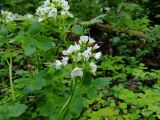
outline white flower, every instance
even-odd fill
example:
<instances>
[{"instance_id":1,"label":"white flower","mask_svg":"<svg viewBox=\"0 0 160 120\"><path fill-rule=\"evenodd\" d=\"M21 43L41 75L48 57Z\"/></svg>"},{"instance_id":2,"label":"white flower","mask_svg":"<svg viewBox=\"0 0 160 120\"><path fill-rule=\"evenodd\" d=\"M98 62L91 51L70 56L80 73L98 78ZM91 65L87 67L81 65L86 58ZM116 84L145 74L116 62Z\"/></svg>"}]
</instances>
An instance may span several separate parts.
<instances>
[{"instance_id":1,"label":"white flower","mask_svg":"<svg viewBox=\"0 0 160 120\"><path fill-rule=\"evenodd\" d=\"M61 0L62 6L62 8L66 11L68 11L70 7L68 4L68 2L64 0Z\"/></svg>"},{"instance_id":2,"label":"white flower","mask_svg":"<svg viewBox=\"0 0 160 120\"><path fill-rule=\"evenodd\" d=\"M45 0L43 6L49 6L50 2L50 0L46 0L46 2Z\"/></svg>"},{"instance_id":3,"label":"white flower","mask_svg":"<svg viewBox=\"0 0 160 120\"><path fill-rule=\"evenodd\" d=\"M57 15L57 9L55 8L53 8L49 11L48 16L49 17L56 17Z\"/></svg>"},{"instance_id":4,"label":"white flower","mask_svg":"<svg viewBox=\"0 0 160 120\"><path fill-rule=\"evenodd\" d=\"M36 15L38 16L38 20L41 21L42 21L48 18L56 18L57 16L58 15L63 15L71 17L74 15L71 15L69 11L68 11L70 7L68 4L69 3L65 0L47 0L45 1L44 1L43 5L39 6L36 11ZM58 14L59 12L61 14Z\"/></svg>"},{"instance_id":5,"label":"white flower","mask_svg":"<svg viewBox=\"0 0 160 120\"><path fill-rule=\"evenodd\" d=\"M65 15L67 13L65 11L61 11L61 15Z\"/></svg>"},{"instance_id":6,"label":"white flower","mask_svg":"<svg viewBox=\"0 0 160 120\"><path fill-rule=\"evenodd\" d=\"M24 19L32 19L33 17L33 15L31 14L26 14L24 17Z\"/></svg>"},{"instance_id":7,"label":"white flower","mask_svg":"<svg viewBox=\"0 0 160 120\"><path fill-rule=\"evenodd\" d=\"M61 53L64 55L68 55L69 54L67 50L65 50Z\"/></svg>"},{"instance_id":8,"label":"white flower","mask_svg":"<svg viewBox=\"0 0 160 120\"><path fill-rule=\"evenodd\" d=\"M38 20L38 22L40 22L44 20L43 18L39 17Z\"/></svg>"},{"instance_id":9,"label":"white flower","mask_svg":"<svg viewBox=\"0 0 160 120\"><path fill-rule=\"evenodd\" d=\"M95 42L95 40L88 36L81 36L79 42L80 44L85 43L89 42L87 43L91 44Z\"/></svg>"},{"instance_id":10,"label":"white flower","mask_svg":"<svg viewBox=\"0 0 160 120\"><path fill-rule=\"evenodd\" d=\"M82 77L83 76L83 72L81 68L77 67L75 67L71 72L71 76L74 77L79 77L77 76Z\"/></svg>"},{"instance_id":11,"label":"white flower","mask_svg":"<svg viewBox=\"0 0 160 120\"><path fill-rule=\"evenodd\" d=\"M55 67L57 70L61 69L62 64L63 63L58 60L56 60Z\"/></svg>"},{"instance_id":12,"label":"white flower","mask_svg":"<svg viewBox=\"0 0 160 120\"><path fill-rule=\"evenodd\" d=\"M109 7L105 7L104 10L106 10L108 13L110 10L110 8Z\"/></svg>"},{"instance_id":13,"label":"white flower","mask_svg":"<svg viewBox=\"0 0 160 120\"><path fill-rule=\"evenodd\" d=\"M93 49L90 47L88 47L87 50L85 50L82 54L85 59L85 60L89 60L89 59L92 55L91 50Z\"/></svg>"},{"instance_id":14,"label":"white flower","mask_svg":"<svg viewBox=\"0 0 160 120\"><path fill-rule=\"evenodd\" d=\"M66 66L68 63L69 58L67 57L63 57L62 62L62 64Z\"/></svg>"},{"instance_id":15,"label":"white flower","mask_svg":"<svg viewBox=\"0 0 160 120\"><path fill-rule=\"evenodd\" d=\"M18 20L16 21L20 20L21 20L21 21L26 19L26 17L30 14L28 14L24 16L18 14L14 14L11 12L6 11L2 10L1 9L1 14L2 18L1 21L5 23L12 22L13 21L15 21Z\"/></svg>"},{"instance_id":16,"label":"white flower","mask_svg":"<svg viewBox=\"0 0 160 120\"><path fill-rule=\"evenodd\" d=\"M75 45L70 45L70 46L66 51L65 49L62 53L64 54L62 55L67 55L71 54L76 51L79 51L81 49L79 44L75 43Z\"/></svg>"},{"instance_id":17,"label":"white flower","mask_svg":"<svg viewBox=\"0 0 160 120\"><path fill-rule=\"evenodd\" d=\"M100 46L99 47L96 43L93 47L94 50L99 48Z\"/></svg>"},{"instance_id":18,"label":"white flower","mask_svg":"<svg viewBox=\"0 0 160 120\"><path fill-rule=\"evenodd\" d=\"M97 52L94 56L94 57L97 61L101 56L101 52Z\"/></svg>"},{"instance_id":19,"label":"white flower","mask_svg":"<svg viewBox=\"0 0 160 120\"><path fill-rule=\"evenodd\" d=\"M77 61L80 61L82 59L82 55L83 54L79 53L77 55Z\"/></svg>"},{"instance_id":20,"label":"white flower","mask_svg":"<svg viewBox=\"0 0 160 120\"><path fill-rule=\"evenodd\" d=\"M93 62L91 62L90 65L91 71L93 75L96 75L97 65Z\"/></svg>"},{"instance_id":21,"label":"white flower","mask_svg":"<svg viewBox=\"0 0 160 120\"><path fill-rule=\"evenodd\" d=\"M75 51L79 51L80 49L80 45L76 43L74 44L76 45L71 45L68 50L69 51L74 52Z\"/></svg>"}]
</instances>

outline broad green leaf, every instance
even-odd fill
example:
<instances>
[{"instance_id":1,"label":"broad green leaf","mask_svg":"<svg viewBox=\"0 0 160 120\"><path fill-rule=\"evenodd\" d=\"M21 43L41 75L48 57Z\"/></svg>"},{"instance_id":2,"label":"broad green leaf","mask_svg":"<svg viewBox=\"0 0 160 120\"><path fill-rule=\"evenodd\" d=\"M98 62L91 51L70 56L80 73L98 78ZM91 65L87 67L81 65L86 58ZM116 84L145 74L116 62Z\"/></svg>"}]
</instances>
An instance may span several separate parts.
<instances>
[{"instance_id":1,"label":"broad green leaf","mask_svg":"<svg viewBox=\"0 0 160 120\"><path fill-rule=\"evenodd\" d=\"M88 99L93 99L97 97L98 96L97 92L95 88L91 88L87 89L87 96L90 98Z\"/></svg>"},{"instance_id":2,"label":"broad green leaf","mask_svg":"<svg viewBox=\"0 0 160 120\"><path fill-rule=\"evenodd\" d=\"M92 84L94 87L98 88L102 88L109 85L112 79L108 77L102 77L104 78L99 78L93 81Z\"/></svg>"},{"instance_id":3,"label":"broad green leaf","mask_svg":"<svg viewBox=\"0 0 160 120\"><path fill-rule=\"evenodd\" d=\"M22 88L25 87L24 90L26 92L28 92L36 90L41 90L42 87L46 85L46 79L44 79L45 73L46 75L45 71L42 71L38 73L33 77L25 78L20 79L15 81L15 83L22 87Z\"/></svg>"},{"instance_id":4,"label":"broad green leaf","mask_svg":"<svg viewBox=\"0 0 160 120\"><path fill-rule=\"evenodd\" d=\"M25 55L29 56L30 55L36 51L36 44L34 39L32 38L27 37L29 38L24 41L23 42L23 47L25 54Z\"/></svg>"},{"instance_id":5,"label":"broad green leaf","mask_svg":"<svg viewBox=\"0 0 160 120\"><path fill-rule=\"evenodd\" d=\"M53 46L52 40L47 37L43 36L39 36L36 40L36 44L37 48L39 48L41 50L46 51L50 50Z\"/></svg>"},{"instance_id":6,"label":"broad green leaf","mask_svg":"<svg viewBox=\"0 0 160 120\"><path fill-rule=\"evenodd\" d=\"M23 104L14 104L16 105L12 105L8 107L9 111L10 111L9 116L12 117L17 117L21 115L23 113L24 113L27 108L27 106Z\"/></svg>"},{"instance_id":7,"label":"broad green leaf","mask_svg":"<svg viewBox=\"0 0 160 120\"><path fill-rule=\"evenodd\" d=\"M34 21L33 21L31 26L28 31L30 35L31 34L33 36L38 35L36 34L40 33L41 29L41 25L40 22Z\"/></svg>"},{"instance_id":8,"label":"broad green leaf","mask_svg":"<svg viewBox=\"0 0 160 120\"><path fill-rule=\"evenodd\" d=\"M79 116L82 110L84 105L86 102L86 100L82 97L78 95L79 96L75 96L75 100L74 98L73 101L70 106L70 108L71 112L77 115L78 116ZM75 117L75 116L74 115L74 117Z\"/></svg>"},{"instance_id":9,"label":"broad green leaf","mask_svg":"<svg viewBox=\"0 0 160 120\"><path fill-rule=\"evenodd\" d=\"M44 105L38 107L38 111L40 112L40 115L46 116L44 117L50 116L54 114L57 114L55 113L54 113L56 108L56 104L55 103L51 101L47 101Z\"/></svg>"},{"instance_id":10,"label":"broad green leaf","mask_svg":"<svg viewBox=\"0 0 160 120\"><path fill-rule=\"evenodd\" d=\"M15 41L21 43L25 42L23 41L29 41L27 40L31 38L28 37L23 35L19 35L15 37Z\"/></svg>"},{"instance_id":11,"label":"broad green leaf","mask_svg":"<svg viewBox=\"0 0 160 120\"><path fill-rule=\"evenodd\" d=\"M86 72L83 77L82 80L82 84L85 86L89 86L90 85L92 80L92 76L90 72Z\"/></svg>"},{"instance_id":12,"label":"broad green leaf","mask_svg":"<svg viewBox=\"0 0 160 120\"><path fill-rule=\"evenodd\" d=\"M3 115L7 118L13 117L17 117L21 115L23 113L24 113L27 108L27 106L23 104L16 103L16 104L7 105L1 106L0 107L0 114L5 114Z\"/></svg>"},{"instance_id":13,"label":"broad green leaf","mask_svg":"<svg viewBox=\"0 0 160 120\"><path fill-rule=\"evenodd\" d=\"M145 109L142 110L142 114L146 117L150 116L154 111L150 109L145 108Z\"/></svg>"}]
</instances>

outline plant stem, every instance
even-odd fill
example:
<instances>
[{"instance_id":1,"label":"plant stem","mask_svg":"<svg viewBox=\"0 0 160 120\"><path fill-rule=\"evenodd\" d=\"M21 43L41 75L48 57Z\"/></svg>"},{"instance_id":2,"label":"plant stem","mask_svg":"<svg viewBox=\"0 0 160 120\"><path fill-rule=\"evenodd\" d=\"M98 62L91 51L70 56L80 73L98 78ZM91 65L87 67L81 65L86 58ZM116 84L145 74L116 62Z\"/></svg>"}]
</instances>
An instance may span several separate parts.
<instances>
[{"instance_id":1,"label":"plant stem","mask_svg":"<svg viewBox=\"0 0 160 120\"><path fill-rule=\"evenodd\" d=\"M72 86L71 89L71 95L70 96L61 109L59 113L60 116L62 114L62 115L63 120L65 116L61 113L63 113L63 110L64 112L65 108L68 108L65 110L68 110L69 107L75 92L75 89L77 84L76 80L73 80ZM66 112L67 112L68 111L66 111ZM66 113L64 113L64 114L65 114Z\"/></svg>"},{"instance_id":2,"label":"plant stem","mask_svg":"<svg viewBox=\"0 0 160 120\"><path fill-rule=\"evenodd\" d=\"M14 87L13 86L12 73L12 56L10 52L10 56L9 69L9 74L10 84L12 96L13 100L15 100Z\"/></svg>"},{"instance_id":3,"label":"plant stem","mask_svg":"<svg viewBox=\"0 0 160 120\"><path fill-rule=\"evenodd\" d=\"M6 37L6 42L7 40L6 44L8 49L9 55L9 61L7 61L9 68L9 80L11 89L12 99L15 100L16 99L15 96L13 83L12 72L12 53L9 41L8 41Z\"/></svg>"},{"instance_id":4,"label":"plant stem","mask_svg":"<svg viewBox=\"0 0 160 120\"><path fill-rule=\"evenodd\" d=\"M63 31L61 35L63 36L61 36L63 41L67 48L68 46L68 44L66 40L66 36L65 25L65 20L63 15L62 18L62 23Z\"/></svg>"}]
</instances>

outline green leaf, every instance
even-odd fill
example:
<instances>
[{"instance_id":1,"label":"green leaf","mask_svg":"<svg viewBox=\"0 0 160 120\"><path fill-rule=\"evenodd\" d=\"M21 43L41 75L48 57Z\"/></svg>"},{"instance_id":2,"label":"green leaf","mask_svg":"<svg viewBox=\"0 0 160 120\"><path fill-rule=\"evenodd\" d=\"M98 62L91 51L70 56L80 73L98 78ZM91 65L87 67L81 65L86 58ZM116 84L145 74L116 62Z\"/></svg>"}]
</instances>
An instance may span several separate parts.
<instances>
[{"instance_id":1,"label":"green leaf","mask_svg":"<svg viewBox=\"0 0 160 120\"><path fill-rule=\"evenodd\" d=\"M3 36L0 36L0 46L3 46L5 42L5 40Z\"/></svg>"},{"instance_id":2,"label":"green leaf","mask_svg":"<svg viewBox=\"0 0 160 120\"><path fill-rule=\"evenodd\" d=\"M71 73L72 66L68 66L70 65L67 66L64 68L60 70L56 70L54 73L54 76L57 80L58 79L70 76L70 71Z\"/></svg>"},{"instance_id":3,"label":"green leaf","mask_svg":"<svg viewBox=\"0 0 160 120\"><path fill-rule=\"evenodd\" d=\"M127 108L127 104L125 103L120 103L119 106L121 109L126 109Z\"/></svg>"},{"instance_id":4,"label":"green leaf","mask_svg":"<svg viewBox=\"0 0 160 120\"><path fill-rule=\"evenodd\" d=\"M56 104L54 102L50 101L46 102L44 105L40 106L39 106L38 110L40 113L40 115L42 115L46 117L51 115L55 115L57 113L54 113L54 112L56 108ZM52 110L51 111L51 109L52 109Z\"/></svg>"},{"instance_id":5,"label":"green leaf","mask_svg":"<svg viewBox=\"0 0 160 120\"><path fill-rule=\"evenodd\" d=\"M47 37L43 36L39 36L36 41L37 48L39 48L41 50L46 51L50 50L53 46L52 40Z\"/></svg>"},{"instance_id":6,"label":"green leaf","mask_svg":"<svg viewBox=\"0 0 160 120\"><path fill-rule=\"evenodd\" d=\"M93 86L97 88L101 88L105 87L109 85L112 79L108 77L103 77L105 78L99 78L93 81L92 84Z\"/></svg>"},{"instance_id":7,"label":"green leaf","mask_svg":"<svg viewBox=\"0 0 160 120\"><path fill-rule=\"evenodd\" d=\"M145 109L142 110L142 114L146 117L150 116L154 111L150 109L145 108Z\"/></svg>"},{"instance_id":8,"label":"green leaf","mask_svg":"<svg viewBox=\"0 0 160 120\"><path fill-rule=\"evenodd\" d=\"M33 38L27 37L27 39L23 41L23 47L25 54L25 55L29 56L30 55L36 51L36 47L35 40Z\"/></svg>"},{"instance_id":9,"label":"green leaf","mask_svg":"<svg viewBox=\"0 0 160 120\"><path fill-rule=\"evenodd\" d=\"M159 18L160 18L160 14L158 14L154 17Z\"/></svg>"},{"instance_id":10,"label":"green leaf","mask_svg":"<svg viewBox=\"0 0 160 120\"><path fill-rule=\"evenodd\" d=\"M74 25L72 28L72 32L77 35L82 35L83 34L83 30L81 26L79 25Z\"/></svg>"},{"instance_id":11,"label":"green leaf","mask_svg":"<svg viewBox=\"0 0 160 120\"><path fill-rule=\"evenodd\" d=\"M150 115L148 118L148 120L156 120L156 119L155 115Z\"/></svg>"},{"instance_id":12,"label":"green leaf","mask_svg":"<svg viewBox=\"0 0 160 120\"><path fill-rule=\"evenodd\" d=\"M113 46L117 45L120 41L120 38L118 37L114 37L112 40L112 44Z\"/></svg>"},{"instance_id":13,"label":"green leaf","mask_svg":"<svg viewBox=\"0 0 160 120\"><path fill-rule=\"evenodd\" d=\"M75 96L75 100L74 98L73 101L70 106L70 108L71 112L77 115L78 116L79 116L82 110L84 105L86 102L86 101L83 97L79 96ZM74 117L75 117L75 116L74 115Z\"/></svg>"},{"instance_id":14,"label":"green leaf","mask_svg":"<svg viewBox=\"0 0 160 120\"><path fill-rule=\"evenodd\" d=\"M25 41L29 39L27 36L21 35L19 35L14 38L16 42L20 43L24 43L22 42Z\"/></svg>"},{"instance_id":15,"label":"green leaf","mask_svg":"<svg viewBox=\"0 0 160 120\"><path fill-rule=\"evenodd\" d=\"M87 89L87 96L90 98L88 99L93 99L97 97L98 96L97 92L95 88L91 88Z\"/></svg>"},{"instance_id":16,"label":"green leaf","mask_svg":"<svg viewBox=\"0 0 160 120\"><path fill-rule=\"evenodd\" d=\"M6 36L8 33L8 28L1 28L0 32L0 36Z\"/></svg>"},{"instance_id":17,"label":"green leaf","mask_svg":"<svg viewBox=\"0 0 160 120\"><path fill-rule=\"evenodd\" d=\"M44 77L46 73L45 72L47 71L42 71L36 74L35 75L34 77L24 78L16 80L15 83L17 83L17 86L18 84L21 88L25 87L24 90L27 94L28 92L36 90L41 90L42 87L46 85L46 79L44 79Z\"/></svg>"},{"instance_id":18,"label":"green leaf","mask_svg":"<svg viewBox=\"0 0 160 120\"><path fill-rule=\"evenodd\" d=\"M97 23L102 23L104 18L105 18L106 14L102 14L96 17L97 18L92 19L89 21L85 21L80 24L85 25L87 26L90 25Z\"/></svg>"},{"instance_id":19,"label":"green leaf","mask_svg":"<svg viewBox=\"0 0 160 120\"><path fill-rule=\"evenodd\" d=\"M83 77L82 82L83 85L85 86L89 86L90 85L92 80L92 76L90 72L86 72Z\"/></svg>"},{"instance_id":20,"label":"green leaf","mask_svg":"<svg viewBox=\"0 0 160 120\"><path fill-rule=\"evenodd\" d=\"M30 35L31 34L33 36L38 35L36 34L40 33L41 29L41 25L40 22L34 21L33 21L31 26L28 31Z\"/></svg>"},{"instance_id":21,"label":"green leaf","mask_svg":"<svg viewBox=\"0 0 160 120\"><path fill-rule=\"evenodd\" d=\"M21 115L23 113L24 113L27 108L27 106L23 104L16 103L16 104L7 105L3 106L0 106L0 114L2 114L7 118L13 117L17 117Z\"/></svg>"},{"instance_id":22,"label":"green leaf","mask_svg":"<svg viewBox=\"0 0 160 120\"><path fill-rule=\"evenodd\" d=\"M27 108L27 106L23 104L14 104L16 105L12 105L7 108L10 110L9 116L12 117L18 117L19 116L23 113L24 113Z\"/></svg>"}]
</instances>

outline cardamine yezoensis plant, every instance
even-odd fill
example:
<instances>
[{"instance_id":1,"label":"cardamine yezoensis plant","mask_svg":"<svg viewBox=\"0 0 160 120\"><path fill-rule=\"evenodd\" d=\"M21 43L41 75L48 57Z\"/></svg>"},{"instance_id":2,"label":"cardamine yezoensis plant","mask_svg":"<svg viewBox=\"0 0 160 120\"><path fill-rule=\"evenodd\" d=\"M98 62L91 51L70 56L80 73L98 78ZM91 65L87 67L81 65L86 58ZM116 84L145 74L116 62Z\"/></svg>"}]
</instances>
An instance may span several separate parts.
<instances>
[{"instance_id":1,"label":"cardamine yezoensis plant","mask_svg":"<svg viewBox=\"0 0 160 120\"><path fill-rule=\"evenodd\" d=\"M68 49L63 51L62 54L63 55L62 60L56 60L55 63L55 69L58 70L63 69L63 67L65 67L70 64L72 65L72 69L70 72L70 76L72 84L71 89L73 89L73 90L70 96L66 102L61 109L59 114L63 116L61 116L62 118L64 117L62 113L66 110L64 109L68 109L69 105L70 104L75 93L74 92L76 86L80 84L85 86L90 84L92 79L93 78L86 79L86 76L92 76L92 75L96 76L97 66L96 64L97 60L101 58L101 52L97 52L97 53L94 51L100 47L96 44L94 44L95 42L95 40L88 36L81 36L79 42L74 44L75 45L70 45Z\"/></svg>"}]
</instances>

